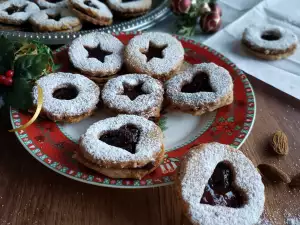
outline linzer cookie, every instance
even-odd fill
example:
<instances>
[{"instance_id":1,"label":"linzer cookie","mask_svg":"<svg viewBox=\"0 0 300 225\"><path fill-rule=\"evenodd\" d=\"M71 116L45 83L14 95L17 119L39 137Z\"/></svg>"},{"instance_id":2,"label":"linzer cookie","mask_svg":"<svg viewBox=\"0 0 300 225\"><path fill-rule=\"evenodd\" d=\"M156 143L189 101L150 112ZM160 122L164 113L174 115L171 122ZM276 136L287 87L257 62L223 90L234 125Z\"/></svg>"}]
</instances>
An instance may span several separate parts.
<instances>
[{"instance_id":1,"label":"linzer cookie","mask_svg":"<svg viewBox=\"0 0 300 225\"><path fill-rule=\"evenodd\" d=\"M123 17L134 17L143 15L147 13L150 9L152 4L152 0L107 0L107 4L111 10L113 10L116 15Z\"/></svg>"},{"instance_id":2,"label":"linzer cookie","mask_svg":"<svg viewBox=\"0 0 300 225\"><path fill-rule=\"evenodd\" d=\"M254 55L260 58L270 60L276 60L288 57L294 53L297 47L298 39L296 35L290 30L276 25L266 24L268 25L252 25L246 28L243 34L242 42L246 49Z\"/></svg>"},{"instance_id":3,"label":"linzer cookie","mask_svg":"<svg viewBox=\"0 0 300 225\"><path fill-rule=\"evenodd\" d=\"M142 116L146 118L155 117L159 117L162 104L163 100L163 95L164 91L161 82L147 75L141 74L129 74L127 75L119 76L108 81L105 85L102 92L102 99L104 104L109 108L121 114L132 114Z\"/></svg>"},{"instance_id":4,"label":"linzer cookie","mask_svg":"<svg viewBox=\"0 0 300 225\"><path fill-rule=\"evenodd\" d=\"M32 15L29 20L32 25L33 25L35 31L36 30L41 32L66 31L78 31L80 30L82 26L80 21L69 9L63 8L51 8L53 9L48 9L37 12Z\"/></svg>"},{"instance_id":5,"label":"linzer cookie","mask_svg":"<svg viewBox=\"0 0 300 225\"><path fill-rule=\"evenodd\" d=\"M168 105L173 109L193 114L194 115L200 115L204 113L213 111L223 106L231 104L233 101L233 84L231 76L227 70L213 63L203 63L194 65L170 79L165 85L166 89L166 100Z\"/></svg>"},{"instance_id":6,"label":"linzer cookie","mask_svg":"<svg viewBox=\"0 0 300 225\"><path fill-rule=\"evenodd\" d=\"M38 80L37 83L42 89L43 91L44 100L43 98L42 114L52 120L61 122L72 123L78 122L87 117L91 115L96 108L97 103L99 102L100 90L98 86L94 82L83 76L78 74L64 73L58 72L60 73L54 73L43 77ZM33 89L33 102L35 106L37 104L38 96L38 90L36 85Z\"/></svg>"},{"instance_id":7,"label":"linzer cookie","mask_svg":"<svg viewBox=\"0 0 300 225\"><path fill-rule=\"evenodd\" d=\"M258 222L263 211L265 198L264 193L264 186L260 174L252 163L242 152L227 145L216 143L210 143L197 146L192 148L183 159L176 184L178 194L182 203L184 213L194 225L215 225L219 224L244 225L252 225Z\"/></svg>"},{"instance_id":8,"label":"linzer cookie","mask_svg":"<svg viewBox=\"0 0 300 225\"><path fill-rule=\"evenodd\" d=\"M110 10L105 4L100 1L96 0L70 0L69 3L70 3L70 7L76 14L79 18L85 21L92 23L96 25L106 26L112 24L113 20L113 16Z\"/></svg>"},{"instance_id":9,"label":"linzer cookie","mask_svg":"<svg viewBox=\"0 0 300 225\"><path fill-rule=\"evenodd\" d=\"M154 170L158 167L164 156L163 137L162 132L156 124L142 117L131 115L119 115L119 116L99 121L88 128L85 134L81 136L79 143L80 149L74 156L78 161L90 168L112 178L131 178L140 179Z\"/></svg>"},{"instance_id":10,"label":"linzer cookie","mask_svg":"<svg viewBox=\"0 0 300 225\"><path fill-rule=\"evenodd\" d=\"M131 39L125 49L124 58L125 63L127 68L129 72L147 74L162 81L168 80L171 76L179 70L183 62L184 58L184 50L180 42L175 38L168 34L165 33L153 32L138 35Z\"/></svg>"},{"instance_id":11,"label":"linzer cookie","mask_svg":"<svg viewBox=\"0 0 300 225\"><path fill-rule=\"evenodd\" d=\"M112 35L98 32L94 32L80 37L74 40L71 45L69 49L69 57L72 64L83 73L91 76L102 77L116 74L121 68L123 63L123 46L122 42Z\"/></svg>"},{"instance_id":12,"label":"linzer cookie","mask_svg":"<svg viewBox=\"0 0 300 225\"><path fill-rule=\"evenodd\" d=\"M23 0L12 0L8 1L2 2L0 4L0 22L5 24L20 25L27 22L30 16L34 13L40 10L38 6L34 3L29 1Z\"/></svg>"},{"instance_id":13,"label":"linzer cookie","mask_svg":"<svg viewBox=\"0 0 300 225\"><path fill-rule=\"evenodd\" d=\"M66 8L68 4L68 0L36 0L37 5L38 4L41 9L56 8Z\"/></svg>"}]
</instances>

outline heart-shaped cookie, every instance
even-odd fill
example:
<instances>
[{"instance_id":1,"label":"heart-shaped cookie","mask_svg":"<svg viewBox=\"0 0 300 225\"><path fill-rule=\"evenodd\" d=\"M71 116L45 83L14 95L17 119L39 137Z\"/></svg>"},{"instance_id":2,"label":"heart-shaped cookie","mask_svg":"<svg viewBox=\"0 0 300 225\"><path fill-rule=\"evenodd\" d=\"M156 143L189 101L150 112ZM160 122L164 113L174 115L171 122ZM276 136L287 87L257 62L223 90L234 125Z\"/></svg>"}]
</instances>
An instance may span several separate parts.
<instances>
[{"instance_id":1,"label":"heart-shaped cookie","mask_svg":"<svg viewBox=\"0 0 300 225\"><path fill-rule=\"evenodd\" d=\"M260 175L250 160L239 151L229 146L217 143L210 143L197 146L191 149L182 162L179 176L177 182L177 188L184 207L183 208L185 214L191 221L195 225L216 225L220 224L241 225L253 225L258 221L263 211L265 198L264 195L264 187Z\"/></svg>"}]
</instances>

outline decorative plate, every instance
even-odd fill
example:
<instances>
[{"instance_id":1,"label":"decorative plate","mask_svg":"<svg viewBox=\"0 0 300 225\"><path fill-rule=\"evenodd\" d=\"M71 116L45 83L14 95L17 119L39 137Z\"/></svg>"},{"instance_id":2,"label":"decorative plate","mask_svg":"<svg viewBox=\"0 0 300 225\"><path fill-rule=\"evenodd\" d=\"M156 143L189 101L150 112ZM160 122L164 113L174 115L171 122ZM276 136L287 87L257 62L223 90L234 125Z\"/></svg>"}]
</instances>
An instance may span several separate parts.
<instances>
[{"instance_id":1,"label":"decorative plate","mask_svg":"<svg viewBox=\"0 0 300 225\"><path fill-rule=\"evenodd\" d=\"M17 39L25 38L32 40L38 40L46 44L57 44L55 45L66 44L79 36L86 34L92 31L97 31L109 33L125 31L141 31L153 26L161 21L171 14L169 7L169 0L153 0L152 9L146 14L142 16L136 18L123 21L118 20L114 21L113 25L105 27L97 28L93 27L89 28L85 28L78 32L47 32L43 33L39 32L15 31L11 30L0 30L0 36L4 36L8 38Z\"/></svg>"},{"instance_id":2,"label":"decorative plate","mask_svg":"<svg viewBox=\"0 0 300 225\"><path fill-rule=\"evenodd\" d=\"M160 166L152 173L141 180L125 179L112 179L96 173L84 167L71 157L78 148L77 142L79 138L91 124L99 120L113 115L102 108L93 116L77 124L62 124L56 123L46 120L39 119L27 129L16 132L18 138L25 148L39 161L56 172L76 180L87 183L102 186L120 188L146 188L172 184L175 172L180 163L181 157L193 146L201 143L212 142L214 141L230 145L236 148L240 147L246 139L249 134L254 122L256 109L255 99L253 90L245 74L226 58L212 49L208 47L190 40L183 39L182 37L177 37L182 43L185 49L185 59L186 63L194 64L204 62L213 62L226 68L232 76L234 83L234 100L233 104L219 109L214 112L208 113L201 116L194 116L178 112L173 112L163 111L158 124L164 132L164 142L166 150L165 158ZM75 71L68 59L67 52L68 46L65 46L55 52L55 60L62 65L61 71ZM25 123L32 117L30 115L11 108L10 114L13 127L16 128ZM135 34L133 33L121 33L115 34L125 45Z\"/></svg>"}]
</instances>

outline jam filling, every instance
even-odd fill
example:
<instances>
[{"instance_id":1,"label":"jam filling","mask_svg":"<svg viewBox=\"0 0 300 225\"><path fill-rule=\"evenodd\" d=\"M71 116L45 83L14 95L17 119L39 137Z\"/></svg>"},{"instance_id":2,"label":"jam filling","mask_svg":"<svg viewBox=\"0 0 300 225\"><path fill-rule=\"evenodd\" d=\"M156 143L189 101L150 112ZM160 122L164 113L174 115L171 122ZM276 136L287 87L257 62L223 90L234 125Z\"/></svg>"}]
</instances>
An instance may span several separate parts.
<instances>
[{"instance_id":1,"label":"jam filling","mask_svg":"<svg viewBox=\"0 0 300 225\"><path fill-rule=\"evenodd\" d=\"M162 53L163 51L167 46L168 45L161 46L163 47L159 47L155 46L151 41L149 44L149 47L147 51L143 52L142 52L147 58L147 62L148 62L153 58L162 58L164 57Z\"/></svg>"},{"instance_id":2,"label":"jam filling","mask_svg":"<svg viewBox=\"0 0 300 225\"><path fill-rule=\"evenodd\" d=\"M61 15L59 14L55 15L48 15L48 18L51 19L56 20L54 21L59 21L61 19Z\"/></svg>"},{"instance_id":3,"label":"jam filling","mask_svg":"<svg viewBox=\"0 0 300 225\"><path fill-rule=\"evenodd\" d=\"M136 152L136 146L139 140L140 134L140 133L139 129L135 126L131 124L129 124L121 127L117 130L115 130L109 131L102 135L99 139L109 145L110 145L124 149L129 152L133 154L137 153Z\"/></svg>"},{"instance_id":4,"label":"jam filling","mask_svg":"<svg viewBox=\"0 0 300 225\"><path fill-rule=\"evenodd\" d=\"M281 36L280 32L274 31L270 30L272 31L267 31L263 32L263 34L261 36L262 39L269 41L275 41L280 39L281 37Z\"/></svg>"},{"instance_id":5,"label":"jam filling","mask_svg":"<svg viewBox=\"0 0 300 225\"><path fill-rule=\"evenodd\" d=\"M78 95L78 91L76 87L72 86L67 86L69 87L60 88L54 91L53 96L54 98L62 100L70 100L75 99Z\"/></svg>"},{"instance_id":6,"label":"jam filling","mask_svg":"<svg viewBox=\"0 0 300 225\"><path fill-rule=\"evenodd\" d=\"M97 48L91 48L86 46L84 47L88 52L88 58L95 58L102 62L103 64L105 60L105 57L112 54L112 52L106 51L101 49L100 46L95 47Z\"/></svg>"},{"instance_id":7,"label":"jam filling","mask_svg":"<svg viewBox=\"0 0 300 225\"><path fill-rule=\"evenodd\" d=\"M127 95L132 101L134 100L140 95L146 94L142 89L143 83L139 84L135 86L132 86L127 84L123 84L124 90L123 95Z\"/></svg>"},{"instance_id":8,"label":"jam filling","mask_svg":"<svg viewBox=\"0 0 300 225\"><path fill-rule=\"evenodd\" d=\"M139 0L123 0L120 2L124 3L137 1Z\"/></svg>"},{"instance_id":9,"label":"jam filling","mask_svg":"<svg viewBox=\"0 0 300 225\"><path fill-rule=\"evenodd\" d=\"M90 7L98 9L98 6L92 3L90 0L86 0L85 2L84 0L84 4Z\"/></svg>"},{"instance_id":10,"label":"jam filling","mask_svg":"<svg viewBox=\"0 0 300 225\"><path fill-rule=\"evenodd\" d=\"M209 82L209 78L207 74L203 72L200 72L195 75L192 81L192 82L187 84L182 87L181 92L188 93L206 92L213 92L212 87L211 87Z\"/></svg>"},{"instance_id":11,"label":"jam filling","mask_svg":"<svg viewBox=\"0 0 300 225\"><path fill-rule=\"evenodd\" d=\"M200 202L203 204L207 204L215 206L216 205L229 207L234 208L238 208L243 206L245 202L245 198L243 194L233 186L234 177L231 168L228 164L224 162L220 162L216 167L211 177L205 187L203 195Z\"/></svg>"},{"instance_id":12,"label":"jam filling","mask_svg":"<svg viewBox=\"0 0 300 225\"><path fill-rule=\"evenodd\" d=\"M10 15L17 12L24 12L26 7L27 7L27 5L21 6L23 7L19 7L17 6L13 5L11 6L5 10L8 14L9 15Z\"/></svg>"},{"instance_id":13,"label":"jam filling","mask_svg":"<svg viewBox=\"0 0 300 225\"><path fill-rule=\"evenodd\" d=\"M54 3L58 3L64 1L62 0L46 0L47 2Z\"/></svg>"}]
</instances>

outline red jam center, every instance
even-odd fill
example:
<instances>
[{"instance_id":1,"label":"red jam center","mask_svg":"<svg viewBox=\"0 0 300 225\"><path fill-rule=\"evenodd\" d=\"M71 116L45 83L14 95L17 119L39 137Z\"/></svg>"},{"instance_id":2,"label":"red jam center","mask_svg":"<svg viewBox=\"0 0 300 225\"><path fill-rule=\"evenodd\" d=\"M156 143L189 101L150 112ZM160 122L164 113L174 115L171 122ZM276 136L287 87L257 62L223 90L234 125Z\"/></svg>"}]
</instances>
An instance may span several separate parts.
<instances>
[{"instance_id":1,"label":"red jam center","mask_svg":"<svg viewBox=\"0 0 300 225\"><path fill-rule=\"evenodd\" d=\"M62 0L46 0L47 2L54 3L58 3L64 1Z\"/></svg>"},{"instance_id":2,"label":"red jam center","mask_svg":"<svg viewBox=\"0 0 300 225\"><path fill-rule=\"evenodd\" d=\"M26 7L27 7L27 5L21 6L23 7L19 7L17 6L13 5L11 6L5 10L8 14L8 15L12 15L13 13L20 12L24 12Z\"/></svg>"},{"instance_id":3,"label":"red jam center","mask_svg":"<svg viewBox=\"0 0 300 225\"><path fill-rule=\"evenodd\" d=\"M138 128L133 125L129 124L121 127L117 130L115 130L109 131L102 135L99 139L109 145L110 145L124 149L133 154L137 153L136 152L136 146L139 140L140 134L140 132Z\"/></svg>"},{"instance_id":4,"label":"red jam center","mask_svg":"<svg viewBox=\"0 0 300 225\"><path fill-rule=\"evenodd\" d=\"M84 0L84 4L90 7L98 9L98 6L92 3L90 0L86 0L85 2Z\"/></svg>"},{"instance_id":5,"label":"red jam center","mask_svg":"<svg viewBox=\"0 0 300 225\"><path fill-rule=\"evenodd\" d=\"M233 184L233 180L234 180L232 171L230 166L224 162L220 162L216 167L213 173L206 186L202 197L200 202L203 204L207 204L215 206L215 205L231 207L232 208L238 208L243 206L245 202L244 196L240 191L235 188Z\"/></svg>"},{"instance_id":6,"label":"red jam center","mask_svg":"<svg viewBox=\"0 0 300 225\"><path fill-rule=\"evenodd\" d=\"M101 49L100 46L99 46L95 48L91 48L86 46L84 47L88 52L88 58L95 58L102 62L103 64L105 60L105 57L112 54L112 52L106 51Z\"/></svg>"},{"instance_id":7,"label":"red jam center","mask_svg":"<svg viewBox=\"0 0 300 225\"><path fill-rule=\"evenodd\" d=\"M205 73L204 72L200 72L196 74L193 79L192 82L187 84L182 87L181 92L188 93L206 92L213 92L212 88L211 88L209 80L209 76Z\"/></svg>"},{"instance_id":8,"label":"red jam center","mask_svg":"<svg viewBox=\"0 0 300 225\"><path fill-rule=\"evenodd\" d=\"M75 99L78 95L78 91L76 87L72 86L67 86L69 87L60 88L54 91L53 93L53 97L57 99L64 100L70 100Z\"/></svg>"},{"instance_id":9,"label":"red jam center","mask_svg":"<svg viewBox=\"0 0 300 225\"><path fill-rule=\"evenodd\" d=\"M270 31L266 31L262 33L261 38L268 41L275 41L280 39L281 37L281 36L280 32L271 30Z\"/></svg>"},{"instance_id":10,"label":"red jam center","mask_svg":"<svg viewBox=\"0 0 300 225\"><path fill-rule=\"evenodd\" d=\"M163 53L163 51L167 46L168 45L161 46L163 47L159 47L155 46L151 41L149 44L149 47L147 51L143 52L142 52L147 58L147 62L148 62L153 58L162 58L164 57L162 51Z\"/></svg>"},{"instance_id":11,"label":"red jam center","mask_svg":"<svg viewBox=\"0 0 300 225\"><path fill-rule=\"evenodd\" d=\"M127 95L132 101L136 99L137 97L141 95L146 94L142 89L143 83L139 84L135 86L133 86L126 84L123 85L124 89L123 95Z\"/></svg>"}]
</instances>

